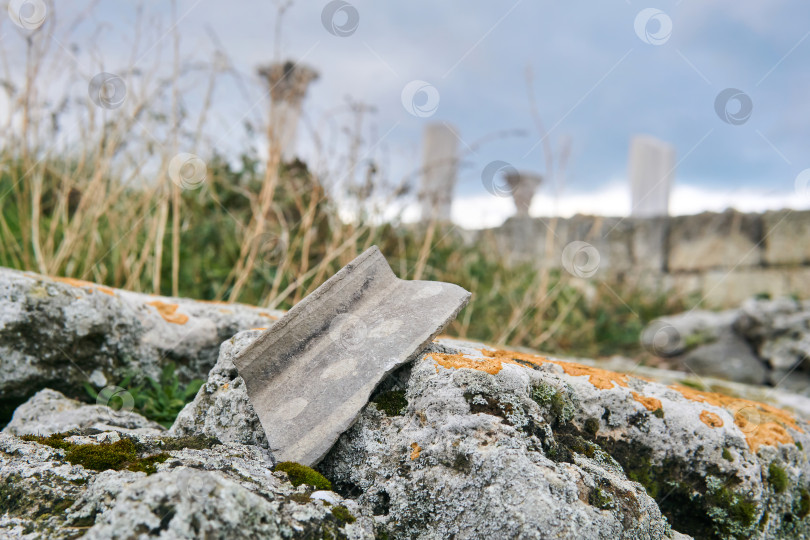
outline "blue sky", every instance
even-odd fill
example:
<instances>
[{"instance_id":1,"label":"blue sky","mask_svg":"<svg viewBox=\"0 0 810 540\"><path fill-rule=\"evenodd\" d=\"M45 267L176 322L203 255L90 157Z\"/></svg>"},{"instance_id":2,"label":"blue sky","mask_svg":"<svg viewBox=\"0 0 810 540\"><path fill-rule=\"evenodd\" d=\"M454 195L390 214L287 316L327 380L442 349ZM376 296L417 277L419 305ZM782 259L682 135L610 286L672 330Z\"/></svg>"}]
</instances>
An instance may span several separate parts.
<instances>
[{"instance_id":1,"label":"blue sky","mask_svg":"<svg viewBox=\"0 0 810 540\"><path fill-rule=\"evenodd\" d=\"M527 136L496 140L469 154L460 173L457 197L471 200L487 196L479 175L491 160L505 160L518 168L544 172L543 158L527 100L526 68L534 74L535 100L554 145L569 136L572 150L564 193L581 198L626 183L627 145L632 134L648 133L674 144L678 152L677 186L727 195L728 204L736 204L735 194L745 193L757 200L773 195L778 204L791 204L797 173L810 167L810 98L810 3L797 0L730 0L663 2L629 0L548 2L532 0L498 2L474 0L388 2L352 0L360 23L353 34L341 38L328 33L320 20L325 1L292 4L283 20L282 57L305 61L320 71L321 78L312 86L305 110L313 120L344 104L346 95L376 107L366 139L372 157L386 163L394 179L418 167L420 134L426 122L447 122L457 127L462 148L491 133L506 130L524 130ZM273 2L182 0L178 2L183 50L206 59L214 49L206 28L213 29L239 72L253 80L255 67L272 59L276 15ZM93 18L105 28L102 38L113 53L130 37L134 3L122 0L102 0ZM409 114L402 105L401 90L412 80L423 80L436 87L441 100L434 115L424 119ZM233 85L223 84L214 96L222 128L250 111L261 97L256 85L250 96L242 96ZM740 126L723 122L715 112L715 96L729 86L748 94L754 107L750 118ZM671 33L662 45L646 44L634 29L635 18L645 8L656 8L672 21ZM168 2L147 1L146 11L168 16ZM655 35L658 25L652 20L646 28ZM796 206L806 206L809 201L795 201Z\"/></svg>"}]
</instances>

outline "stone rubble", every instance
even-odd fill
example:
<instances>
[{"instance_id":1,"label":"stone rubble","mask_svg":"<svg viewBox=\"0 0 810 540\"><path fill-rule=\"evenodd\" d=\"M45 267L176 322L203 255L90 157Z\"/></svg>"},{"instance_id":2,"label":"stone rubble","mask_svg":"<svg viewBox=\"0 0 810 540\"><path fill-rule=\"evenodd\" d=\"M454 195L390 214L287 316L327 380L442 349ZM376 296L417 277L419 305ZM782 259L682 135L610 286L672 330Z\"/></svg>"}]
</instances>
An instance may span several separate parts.
<instances>
[{"instance_id":1,"label":"stone rubble","mask_svg":"<svg viewBox=\"0 0 810 540\"><path fill-rule=\"evenodd\" d=\"M216 361L219 345L239 331L272 325L283 313L244 305L206 302L157 296L110 288L74 279L49 277L33 273L0 268L0 370L0 421L7 421L13 409L41 389L50 388L74 398L85 396L83 384L88 382L100 388L120 381L133 369L157 380L166 362L175 362L180 380L204 378Z\"/></svg>"},{"instance_id":2,"label":"stone rubble","mask_svg":"<svg viewBox=\"0 0 810 540\"><path fill-rule=\"evenodd\" d=\"M477 538L798 538L810 536L810 442L807 398L780 389L778 396L761 387L727 383L721 395L678 383L674 372L617 363L614 372L587 361L567 361L446 338L437 339L413 362L397 370L381 383L353 426L342 435L316 468L331 482L331 488L292 484L287 473L273 470L276 463L233 359L262 333L248 329L224 341L206 382L168 431L133 412L116 412L103 406L81 404L54 390L41 390L19 408L0 436L0 537L17 538L199 538ZM806 330L805 305L756 301L730 323L761 354L797 355ZM163 455L149 475L143 468L96 471L68 459L72 451L21 438L26 434L44 435L67 432L66 444L105 447L132 440L140 459ZM770 374L780 362L773 355L766 363ZM691 353L701 341L684 337ZM754 389L763 391L767 404L745 398L759 398ZM805 366L796 360L791 366L801 373Z\"/></svg>"},{"instance_id":3,"label":"stone rubble","mask_svg":"<svg viewBox=\"0 0 810 540\"><path fill-rule=\"evenodd\" d=\"M810 533L807 517L810 507L807 422L772 406L677 385L666 385L581 364L493 349L480 344L441 339L412 365L388 379L354 426L344 434L319 467L342 495L356 499L364 515L374 516L376 527L394 537L459 537L556 535L581 538L663 538L683 532L697 537L788 538ZM256 335L246 331L225 344L213 374L217 376L181 414L172 431L178 434L202 433L227 439L239 436L229 429L228 411L245 410L249 400L237 373L229 367L235 350L246 346ZM408 405L393 411L382 404L391 392L401 392ZM224 411L226 421L215 419Z\"/></svg>"},{"instance_id":4,"label":"stone rubble","mask_svg":"<svg viewBox=\"0 0 810 540\"><path fill-rule=\"evenodd\" d=\"M642 335L642 345L656 356L667 358L673 367L702 376L718 377L748 384L767 384L810 396L810 302L787 298L771 300L754 298L744 302L740 308L716 313L696 310L677 315L660 318L652 322Z\"/></svg>"}]
</instances>

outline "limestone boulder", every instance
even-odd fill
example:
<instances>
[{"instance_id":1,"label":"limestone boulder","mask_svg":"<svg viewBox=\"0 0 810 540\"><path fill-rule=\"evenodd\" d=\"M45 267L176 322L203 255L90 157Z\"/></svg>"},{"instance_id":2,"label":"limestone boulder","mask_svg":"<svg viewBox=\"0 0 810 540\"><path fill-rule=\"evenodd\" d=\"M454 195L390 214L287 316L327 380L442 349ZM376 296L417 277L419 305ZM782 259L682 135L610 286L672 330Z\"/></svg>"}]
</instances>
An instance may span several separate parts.
<instances>
[{"instance_id":1,"label":"limestone boulder","mask_svg":"<svg viewBox=\"0 0 810 540\"><path fill-rule=\"evenodd\" d=\"M99 387L116 384L131 372L156 378L168 362L176 363L180 380L204 378L216 361L219 345L238 331L270 325L281 313L243 305L210 303L156 296L109 288L78 280L48 277L29 272L0 269L0 370L0 425L6 424L14 408L43 388L51 388L74 398L85 396L83 384L87 382Z\"/></svg>"},{"instance_id":2,"label":"limestone boulder","mask_svg":"<svg viewBox=\"0 0 810 540\"><path fill-rule=\"evenodd\" d=\"M257 330L241 332L221 345L217 362L208 375L207 381L201 388L193 401L185 406L170 429L169 434L178 437L200 435L214 437L223 442L256 445L263 448L268 448L268 444L263 428L247 395L245 384L233 362L233 358L254 341L262 333Z\"/></svg>"},{"instance_id":3,"label":"limestone boulder","mask_svg":"<svg viewBox=\"0 0 810 540\"><path fill-rule=\"evenodd\" d=\"M96 539L161 537L169 539L294 538L373 538L373 520L361 514L356 502L329 491L329 502L324 501L323 491L314 498L315 488L302 484L294 488L285 472L272 472L273 465L257 447L234 444L223 444L203 438L177 439L122 434L118 432L104 432L91 435L78 435L65 438L63 442L100 448L131 439L144 454L160 453L166 458L150 472L111 469L99 471L69 462L64 449L21 439L6 433L0 434L0 538L42 538L65 539L79 537Z\"/></svg>"},{"instance_id":4,"label":"limestone boulder","mask_svg":"<svg viewBox=\"0 0 810 540\"><path fill-rule=\"evenodd\" d=\"M15 435L49 435L73 430L92 429L103 431L112 430L136 434L159 435L166 430L160 424L153 422L134 412L124 409L119 411L103 405L90 405L67 398L59 392L45 388L15 410L12 421L1 431Z\"/></svg>"},{"instance_id":5,"label":"limestone boulder","mask_svg":"<svg viewBox=\"0 0 810 540\"><path fill-rule=\"evenodd\" d=\"M395 373L379 389L354 426L344 434L318 467L341 495L356 502L364 515L373 516L377 535L424 538L461 537L668 538L685 533L696 537L791 538L810 533L810 480L808 424L791 413L763 403L679 385L656 383L644 375L632 376L583 364L511 351L496 350L481 344L444 339L438 340L410 366ZM235 372L215 368L209 382L171 430L174 434L235 437L229 426L230 410L249 411L248 397ZM245 332L223 346L217 367L228 368L228 358L256 336Z\"/></svg>"}]
</instances>

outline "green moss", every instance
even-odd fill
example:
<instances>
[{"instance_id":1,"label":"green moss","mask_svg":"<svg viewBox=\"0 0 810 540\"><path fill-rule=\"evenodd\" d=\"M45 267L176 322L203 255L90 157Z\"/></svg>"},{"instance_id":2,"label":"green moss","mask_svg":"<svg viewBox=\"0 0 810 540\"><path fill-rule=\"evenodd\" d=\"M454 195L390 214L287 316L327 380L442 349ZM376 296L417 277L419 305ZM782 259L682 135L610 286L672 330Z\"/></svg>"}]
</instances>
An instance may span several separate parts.
<instances>
[{"instance_id":1,"label":"green moss","mask_svg":"<svg viewBox=\"0 0 810 540\"><path fill-rule=\"evenodd\" d=\"M542 383L532 390L531 398L541 407L549 412L551 416L552 423L556 425L564 425L573 418L575 409L574 405L565 393L550 385Z\"/></svg>"},{"instance_id":2,"label":"green moss","mask_svg":"<svg viewBox=\"0 0 810 540\"><path fill-rule=\"evenodd\" d=\"M794 511L799 518L805 518L810 512L810 491L804 488L799 490L800 497L796 503Z\"/></svg>"},{"instance_id":3,"label":"green moss","mask_svg":"<svg viewBox=\"0 0 810 540\"><path fill-rule=\"evenodd\" d=\"M51 511L53 515L60 514L64 512L74 504L75 500L67 498L60 501L55 505Z\"/></svg>"},{"instance_id":4,"label":"green moss","mask_svg":"<svg viewBox=\"0 0 810 540\"><path fill-rule=\"evenodd\" d=\"M585 420L584 427L585 432L594 437L598 432L600 425L599 419L591 417Z\"/></svg>"},{"instance_id":5,"label":"green moss","mask_svg":"<svg viewBox=\"0 0 810 540\"><path fill-rule=\"evenodd\" d=\"M200 450L209 449L217 445L222 444L216 437L211 437L204 435L192 435L181 437L164 437L160 439L163 442L162 449L170 451L174 451L186 449L191 449Z\"/></svg>"},{"instance_id":6,"label":"green moss","mask_svg":"<svg viewBox=\"0 0 810 540\"><path fill-rule=\"evenodd\" d=\"M733 461L734 459L732 455L728 449L726 448L725 447L722 451L722 458L728 461Z\"/></svg>"},{"instance_id":7,"label":"green moss","mask_svg":"<svg viewBox=\"0 0 810 540\"><path fill-rule=\"evenodd\" d=\"M347 523L352 523L356 521L356 518L349 511L346 507L342 506L337 506L330 511L336 519L342 524Z\"/></svg>"},{"instance_id":8,"label":"green moss","mask_svg":"<svg viewBox=\"0 0 810 540\"><path fill-rule=\"evenodd\" d=\"M590 492L588 497L588 501L590 505L602 509L607 509L613 507L613 501L609 495L604 492L604 491L597 487Z\"/></svg>"},{"instance_id":9,"label":"green moss","mask_svg":"<svg viewBox=\"0 0 810 540\"><path fill-rule=\"evenodd\" d=\"M293 462L281 462L276 465L274 469L276 471L286 472L292 485L296 487L302 484L310 485L319 490L332 490L331 482L312 468Z\"/></svg>"},{"instance_id":10,"label":"green moss","mask_svg":"<svg viewBox=\"0 0 810 540\"><path fill-rule=\"evenodd\" d=\"M405 397L405 392L403 391L395 390L381 393L371 401L376 404L377 408L389 416L395 416L399 415L408 403Z\"/></svg>"},{"instance_id":11,"label":"green moss","mask_svg":"<svg viewBox=\"0 0 810 540\"><path fill-rule=\"evenodd\" d=\"M304 493L295 493L291 495L290 494L289 499L295 502L301 504L305 504L311 501L311 496Z\"/></svg>"},{"instance_id":12,"label":"green moss","mask_svg":"<svg viewBox=\"0 0 810 540\"><path fill-rule=\"evenodd\" d=\"M25 491L16 484L22 479L19 475L13 474L5 477L0 485L0 515L7 514L12 514L17 510L22 508L24 504Z\"/></svg>"},{"instance_id":13,"label":"green moss","mask_svg":"<svg viewBox=\"0 0 810 540\"><path fill-rule=\"evenodd\" d=\"M121 470L128 464L137 460L137 453L135 445L130 439L122 439L113 443L74 445L68 449L65 459L71 463L83 466L87 469L99 471L110 470Z\"/></svg>"},{"instance_id":14,"label":"green moss","mask_svg":"<svg viewBox=\"0 0 810 540\"><path fill-rule=\"evenodd\" d=\"M662 512L676 530L697 538L750 538L756 529L759 509L756 503L732 489L740 482L733 473L724 473L718 469L709 471L706 476L697 473L690 462L668 459L660 463L652 462L650 449L643 446L600 437L598 442L610 455L620 463L629 478L642 484L650 496L657 501Z\"/></svg>"},{"instance_id":15,"label":"green moss","mask_svg":"<svg viewBox=\"0 0 810 540\"><path fill-rule=\"evenodd\" d=\"M659 408L652 412L652 414L658 418L663 419L665 415L662 407L659 407Z\"/></svg>"},{"instance_id":16,"label":"green moss","mask_svg":"<svg viewBox=\"0 0 810 540\"><path fill-rule=\"evenodd\" d=\"M786 490L788 483L788 478L784 469L775 462L772 462L769 466L768 472L769 476L768 481L776 493L781 493Z\"/></svg>"},{"instance_id":17,"label":"green moss","mask_svg":"<svg viewBox=\"0 0 810 540\"><path fill-rule=\"evenodd\" d=\"M797 448L801 451L803 451L803 446L801 442L797 441L796 440L795 444Z\"/></svg>"},{"instance_id":18,"label":"green moss","mask_svg":"<svg viewBox=\"0 0 810 540\"><path fill-rule=\"evenodd\" d=\"M40 436L23 436L22 439L61 449L66 451L65 460L75 465L80 465L87 469L99 471L127 469L152 474L156 472L156 464L166 461L170 456L165 453L141 457L138 454L138 446L130 439L124 438L112 443L90 444L78 445L64 440L70 433L58 433L46 437ZM87 480L72 480L72 484L83 485Z\"/></svg>"},{"instance_id":19,"label":"green moss","mask_svg":"<svg viewBox=\"0 0 810 540\"><path fill-rule=\"evenodd\" d=\"M66 450L70 449L74 445L64 440L65 438L69 436L69 433L56 433L48 436L26 435L19 438L26 441L34 442L56 448Z\"/></svg>"},{"instance_id":20,"label":"green moss","mask_svg":"<svg viewBox=\"0 0 810 540\"><path fill-rule=\"evenodd\" d=\"M165 462L170 456L169 454L165 453L158 454L138 459L126 468L129 470L137 472L144 472L148 475L157 472L156 468L156 464Z\"/></svg>"}]
</instances>

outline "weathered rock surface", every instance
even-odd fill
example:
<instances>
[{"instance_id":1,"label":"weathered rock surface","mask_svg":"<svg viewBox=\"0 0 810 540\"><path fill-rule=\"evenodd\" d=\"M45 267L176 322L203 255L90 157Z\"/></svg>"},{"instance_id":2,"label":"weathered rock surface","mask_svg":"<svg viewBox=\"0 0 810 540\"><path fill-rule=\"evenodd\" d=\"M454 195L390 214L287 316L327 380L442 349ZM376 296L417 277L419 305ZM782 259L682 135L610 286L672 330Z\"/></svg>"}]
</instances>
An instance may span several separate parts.
<instances>
[{"instance_id":1,"label":"weathered rock surface","mask_svg":"<svg viewBox=\"0 0 810 540\"><path fill-rule=\"evenodd\" d=\"M223 442L256 445L266 449L268 445L264 431L247 394L245 383L233 363L233 358L253 342L262 332L255 330L242 332L222 344L217 362L210 372L206 383L202 386L194 400L182 410L169 431L169 435L178 437L202 434L210 437L214 437Z\"/></svg>"},{"instance_id":2,"label":"weathered rock surface","mask_svg":"<svg viewBox=\"0 0 810 540\"><path fill-rule=\"evenodd\" d=\"M692 372L699 376L707 375L750 384L768 384L794 392L810 396L810 302L802 302L792 298L772 299L749 299L738 309L715 313L697 310L654 320L642 334L642 343L649 352L661 357L671 357L673 367Z\"/></svg>"},{"instance_id":3,"label":"weathered rock surface","mask_svg":"<svg viewBox=\"0 0 810 540\"><path fill-rule=\"evenodd\" d=\"M666 385L588 366L450 340L439 340L412 365L389 379L352 428L344 434L319 467L343 495L355 499L364 514L374 515L378 534L384 532L394 537L510 537L661 538L681 532L704 538L791 538L810 534L810 477L808 424L775 407L677 385ZM228 371L228 356L255 336L244 332L224 346L210 385L202 388L196 402L187 407L171 431L239 438L228 426L230 411L247 409L248 397L238 376L221 377Z\"/></svg>"},{"instance_id":4,"label":"weathered rock surface","mask_svg":"<svg viewBox=\"0 0 810 540\"><path fill-rule=\"evenodd\" d=\"M219 538L373 538L372 518L362 516L356 503L333 493L331 507L320 498L310 498L313 489L304 485L294 488L287 479L286 473L272 472L272 464L257 447L232 444L198 445L199 440L185 441L187 448L166 449L171 440L138 435L133 439L147 451L166 451L170 457L158 465L156 473L109 470L99 472L66 462L64 450L22 440L8 434L0 434L0 538L74 538L78 536L93 539L160 537L170 539ZM119 432L103 432L95 435L70 437L65 440L79 444L111 443L121 439ZM183 444L183 440L175 440L172 448Z\"/></svg>"},{"instance_id":5,"label":"weathered rock surface","mask_svg":"<svg viewBox=\"0 0 810 540\"><path fill-rule=\"evenodd\" d=\"M68 398L59 392L46 388L35 394L32 398L16 409L11 421L2 431L15 435L49 435L61 432L84 429L93 429L104 431L112 429L129 433L156 436L165 431L162 425L151 421L136 413L126 410L116 411L104 405L88 405Z\"/></svg>"},{"instance_id":6,"label":"weathered rock surface","mask_svg":"<svg viewBox=\"0 0 810 540\"><path fill-rule=\"evenodd\" d=\"M772 369L776 378L795 370L802 372L810 371L810 302L801 302L791 298L782 298L772 301L752 299L742 305L739 316L734 324L735 330L749 340L755 347L759 355Z\"/></svg>"},{"instance_id":7,"label":"weathered rock surface","mask_svg":"<svg viewBox=\"0 0 810 540\"><path fill-rule=\"evenodd\" d=\"M243 305L210 303L156 296L109 288L72 279L52 278L28 272L0 269L0 418L0 426L5 423L15 407L42 388L51 388L76 398L84 394L82 384L88 381L99 387L117 383L130 371L134 370L157 379L162 366L169 362L176 363L180 379L203 378L215 363L220 343L239 331L270 325L281 313Z\"/></svg>"}]
</instances>

